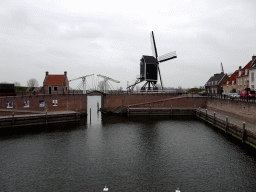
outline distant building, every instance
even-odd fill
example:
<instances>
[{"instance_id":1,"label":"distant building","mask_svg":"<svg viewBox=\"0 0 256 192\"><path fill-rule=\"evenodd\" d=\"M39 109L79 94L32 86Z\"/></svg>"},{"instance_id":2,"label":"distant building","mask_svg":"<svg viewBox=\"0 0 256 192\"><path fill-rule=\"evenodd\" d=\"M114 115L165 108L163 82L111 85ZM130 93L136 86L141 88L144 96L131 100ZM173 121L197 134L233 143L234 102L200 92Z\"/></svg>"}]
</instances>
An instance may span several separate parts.
<instances>
[{"instance_id":1,"label":"distant building","mask_svg":"<svg viewBox=\"0 0 256 192\"><path fill-rule=\"evenodd\" d=\"M237 75L237 74L239 70L236 70L225 82L224 80L223 87L223 92L225 93L229 93L233 92L231 93L236 93L237 89L236 79Z\"/></svg>"},{"instance_id":2,"label":"distant building","mask_svg":"<svg viewBox=\"0 0 256 192\"><path fill-rule=\"evenodd\" d=\"M244 66L244 68L241 68L241 65L239 68L236 79L237 85L237 91L239 94L241 90L246 90L244 89L249 88L249 68L250 68L252 64L252 59L249 63Z\"/></svg>"},{"instance_id":3,"label":"distant building","mask_svg":"<svg viewBox=\"0 0 256 192\"><path fill-rule=\"evenodd\" d=\"M223 90L222 84L229 78L228 75L223 72L222 72L218 74L214 74L214 76L213 76L207 81L205 85L205 89L206 93L211 94L220 94L224 91Z\"/></svg>"},{"instance_id":4,"label":"distant building","mask_svg":"<svg viewBox=\"0 0 256 192\"><path fill-rule=\"evenodd\" d=\"M249 86L251 90L255 90L256 86L256 81L255 79L256 75L255 77L256 73L256 56L253 56L252 59L252 64L249 69Z\"/></svg>"},{"instance_id":5,"label":"distant building","mask_svg":"<svg viewBox=\"0 0 256 192\"><path fill-rule=\"evenodd\" d=\"M0 86L0 96L14 96L16 95L15 91L14 84L9 84L1 83Z\"/></svg>"},{"instance_id":6,"label":"distant building","mask_svg":"<svg viewBox=\"0 0 256 192\"><path fill-rule=\"evenodd\" d=\"M42 91L43 94L64 94L68 93L69 87L69 82L67 77L67 73L65 70L64 75L49 75L49 73L50 72L46 71L46 75L44 81Z\"/></svg>"}]
</instances>

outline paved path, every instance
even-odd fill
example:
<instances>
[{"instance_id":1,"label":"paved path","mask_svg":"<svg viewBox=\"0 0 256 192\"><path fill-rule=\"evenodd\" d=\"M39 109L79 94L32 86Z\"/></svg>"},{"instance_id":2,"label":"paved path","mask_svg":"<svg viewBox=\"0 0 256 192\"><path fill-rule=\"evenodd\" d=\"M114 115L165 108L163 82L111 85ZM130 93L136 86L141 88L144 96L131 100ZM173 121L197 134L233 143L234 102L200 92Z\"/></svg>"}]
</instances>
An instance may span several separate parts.
<instances>
[{"instance_id":1,"label":"paved path","mask_svg":"<svg viewBox=\"0 0 256 192\"><path fill-rule=\"evenodd\" d=\"M226 114L221 112L215 112L215 117L220 119L226 121L226 117L228 116L228 120L229 122L238 126L242 128L243 126L243 122L245 122L245 127L246 129L251 131L255 133L256 133L256 125L254 124L239 118L229 115ZM213 115L215 111L207 109L207 113L208 114ZM202 112L205 112L206 110L206 109L201 109Z\"/></svg>"}]
</instances>

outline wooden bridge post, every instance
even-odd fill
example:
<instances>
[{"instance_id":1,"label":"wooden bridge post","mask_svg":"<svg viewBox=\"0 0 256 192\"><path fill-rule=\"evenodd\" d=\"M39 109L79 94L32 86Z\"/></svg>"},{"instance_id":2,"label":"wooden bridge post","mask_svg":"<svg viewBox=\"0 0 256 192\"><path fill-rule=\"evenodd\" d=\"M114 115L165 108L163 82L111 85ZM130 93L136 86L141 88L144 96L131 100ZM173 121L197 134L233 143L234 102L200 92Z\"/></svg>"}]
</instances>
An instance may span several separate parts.
<instances>
[{"instance_id":1,"label":"wooden bridge post","mask_svg":"<svg viewBox=\"0 0 256 192\"><path fill-rule=\"evenodd\" d=\"M127 108L127 113L129 117L129 105Z\"/></svg>"},{"instance_id":2,"label":"wooden bridge post","mask_svg":"<svg viewBox=\"0 0 256 192\"><path fill-rule=\"evenodd\" d=\"M205 120L207 120L207 110L206 108Z\"/></svg>"},{"instance_id":3,"label":"wooden bridge post","mask_svg":"<svg viewBox=\"0 0 256 192\"><path fill-rule=\"evenodd\" d=\"M214 114L213 125L215 125L215 111Z\"/></svg>"},{"instance_id":4,"label":"wooden bridge post","mask_svg":"<svg viewBox=\"0 0 256 192\"><path fill-rule=\"evenodd\" d=\"M226 122L225 131L227 134L228 124L228 116L226 116Z\"/></svg>"},{"instance_id":5,"label":"wooden bridge post","mask_svg":"<svg viewBox=\"0 0 256 192\"><path fill-rule=\"evenodd\" d=\"M47 124L47 109L46 111L46 126Z\"/></svg>"},{"instance_id":6,"label":"wooden bridge post","mask_svg":"<svg viewBox=\"0 0 256 192\"><path fill-rule=\"evenodd\" d=\"M12 124L14 127L14 111L12 114Z\"/></svg>"},{"instance_id":7,"label":"wooden bridge post","mask_svg":"<svg viewBox=\"0 0 256 192\"><path fill-rule=\"evenodd\" d=\"M91 107L90 109L90 124L91 122Z\"/></svg>"},{"instance_id":8,"label":"wooden bridge post","mask_svg":"<svg viewBox=\"0 0 256 192\"><path fill-rule=\"evenodd\" d=\"M243 126L242 135L242 143L244 143L246 135L245 122L243 122Z\"/></svg>"}]
</instances>

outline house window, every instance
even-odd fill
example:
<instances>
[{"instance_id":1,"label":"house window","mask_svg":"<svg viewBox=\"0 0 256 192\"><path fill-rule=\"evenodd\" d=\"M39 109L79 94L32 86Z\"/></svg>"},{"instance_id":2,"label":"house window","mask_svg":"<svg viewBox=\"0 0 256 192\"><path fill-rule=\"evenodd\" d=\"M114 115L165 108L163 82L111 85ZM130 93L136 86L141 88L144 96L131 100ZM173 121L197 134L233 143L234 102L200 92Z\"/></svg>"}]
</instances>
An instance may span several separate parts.
<instances>
[{"instance_id":1,"label":"house window","mask_svg":"<svg viewBox=\"0 0 256 192\"><path fill-rule=\"evenodd\" d=\"M245 75L249 74L248 73L248 69L245 70Z\"/></svg>"},{"instance_id":2,"label":"house window","mask_svg":"<svg viewBox=\"0 0 256 192\"><path fill-rule=\"evenodd\" d=\"M244 85L246 85L246 81L247 81L245 77L244 81Z\"/></svg>"},{"instance_id":3,"label":"house window","mask_svg":"<svg viewBox=\"0 0 256 192\"><path fill-rule=\"evenodd\" d=\"M227 81L227 86L229 83L229 81Z\"/></svg>"},{"instance_id":4,"label":"house window","mask_svg":"<svg viewBox=\"0 0 256 192\"><path fill-rule=\"evenodd\" d=\"M58 87L54 87L54 91L58 91Z\"/></svg>"},{"instance_id":5,"label":"house window","mask_svg":"<svg viewBox=\"0 0 256 192\"><path fill-rule=\"evenodd\" d=\"M232 85L234 85L234 79L232 82Z\"/></svg>"},{"instance_id":6,"label":"house window","mask_svg":"<svg viewBox=\"0 0 256 192\"><path fill-rule=\"evenodd\" d=\"M254 72L252 72L251 75L251 81L254 82Z\"/></svg>"},{"instance_id":7,"label":"house window","mask_svg":"<svg viewBox=\"0 0 256 192\"><path fill-rule=\"evenodd\" d=\"M251 85L251 89L254 90L254 85Z\"/></svg>"},{"instance_id":8,"label":"house window","mask_svg":"<svg viewBox=\"0 0 256 192\"><path fill-rule=\"evenodd\" d=\"M215 85L217 85L217 83L219 82L215 81Z\"/></svg>"}]
</instances>

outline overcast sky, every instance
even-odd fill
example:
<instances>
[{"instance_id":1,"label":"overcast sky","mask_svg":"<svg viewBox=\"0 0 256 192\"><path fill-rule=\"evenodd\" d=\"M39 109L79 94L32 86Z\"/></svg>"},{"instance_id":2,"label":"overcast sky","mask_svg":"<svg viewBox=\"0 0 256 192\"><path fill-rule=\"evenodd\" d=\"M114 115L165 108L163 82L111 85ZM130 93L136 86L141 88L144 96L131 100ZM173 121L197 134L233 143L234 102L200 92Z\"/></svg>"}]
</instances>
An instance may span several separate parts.
<instances>
[{"instance_id":1,"label":"overcast sky","mask_svg":"<svg viewBox=\"0 0 256 192\"><path fill-rule=\"evenodd\" d=\"M70 0L0 0L0 61L1 65L0 76L0 82L20 82L22 86L26 86L27 82L30 78L36 78L42 87L46 70L51 74L63 74L67 70L68 80L95 73L94 78L87 78L88 84L92 80L99 81L97 74L101 74L120 81L119 84L111 83L115 88L121 86L125 89L128 81L131 85L139 74L139 61L142 55L152 55L150 39L150 32L154 31L159 56L176 50L177 58L160 64L162 78L165 87L179 87L188 88L204 85L213 74L221 72L220 63L223 63L225 73L232 73L241 66L245 66L256 52L256 0L183 0L177 1L167 0L149 1L131 0L127 1L115 0L102 1ZM80 80L71 82L70 86L74 88L79 84Z\"/></svg>"}]
</instances>

